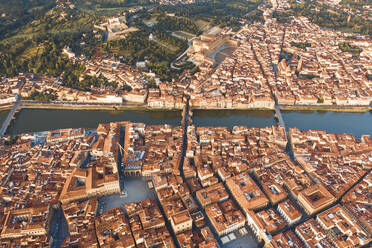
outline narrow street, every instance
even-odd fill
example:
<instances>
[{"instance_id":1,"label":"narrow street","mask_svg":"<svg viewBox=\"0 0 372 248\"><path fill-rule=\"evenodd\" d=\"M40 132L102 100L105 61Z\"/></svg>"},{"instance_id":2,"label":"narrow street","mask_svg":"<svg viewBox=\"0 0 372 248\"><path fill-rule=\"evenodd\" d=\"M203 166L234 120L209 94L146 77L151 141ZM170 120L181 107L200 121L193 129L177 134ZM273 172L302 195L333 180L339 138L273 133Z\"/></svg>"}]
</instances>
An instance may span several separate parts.
<instances>
[{"instance_id":1,"label":"narrow street","mask_svg":"<svg viewBox=\"0 0 372 248\"><path fill-rule=\"evenodd\" d=\"M185 107L185 114L184 114L182 126L183 126L183 141L181 157L179 166L179 170L183 181L186 181L183 171L183 169L184 159L186 155L187 143L187 133L189 114L189 100L188 98Z\"/></svg>"},{"instance_id":2,"label":"narrow street","mask_svg":"<svg viewBox=\"0 0 372 248\"><path fill-rule=\"evenodd\" d=\"M260 247L260 245L257 245L258 242L251 231L247 225L244 226L244 228L249 231L243 235L236 230L226 235L219 237L217 234L208 218L204 208L200 204L196 197L194 193L193 196L194 200L197 204L198 208L192 212L200 211L204 216L206 225L204 226L208 227L214 236L214 237L218 242L219 246L225 248L248 248ZM183 127L183 141L181 158L179 166L180 175L185 183L186 179L184 175L183 169L184 161L186 154L187 146L188 142L187 137L187 129L189 125L189 109L190 111L189 98L186 103L184 116L182 125ZM230 240L226 244L222 243L222 238L227 238L230 234L236 237ZM196 228L194 225L193 229L201 230L200 228ZM235 204L237 204L235 201L234 199Z\"/></svg>"}]
</instances>

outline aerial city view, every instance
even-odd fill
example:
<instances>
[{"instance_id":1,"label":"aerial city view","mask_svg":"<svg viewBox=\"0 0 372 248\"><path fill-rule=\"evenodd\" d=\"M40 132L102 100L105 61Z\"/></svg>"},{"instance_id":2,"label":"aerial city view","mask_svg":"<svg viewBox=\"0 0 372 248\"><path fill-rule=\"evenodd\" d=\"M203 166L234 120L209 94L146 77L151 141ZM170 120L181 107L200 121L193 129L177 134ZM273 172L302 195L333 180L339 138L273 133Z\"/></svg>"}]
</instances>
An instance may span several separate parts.
<instances>
[{"instance_id":1,"label":"aerial city view","mask_svg":"<svg viewBox=\"0 0 372 248\"><path fill-rule=\"evenodd\" d=\"M372 247L372 0L0 0L0 247L187 248L347 248Z\"/></svg>"}]
</instances>

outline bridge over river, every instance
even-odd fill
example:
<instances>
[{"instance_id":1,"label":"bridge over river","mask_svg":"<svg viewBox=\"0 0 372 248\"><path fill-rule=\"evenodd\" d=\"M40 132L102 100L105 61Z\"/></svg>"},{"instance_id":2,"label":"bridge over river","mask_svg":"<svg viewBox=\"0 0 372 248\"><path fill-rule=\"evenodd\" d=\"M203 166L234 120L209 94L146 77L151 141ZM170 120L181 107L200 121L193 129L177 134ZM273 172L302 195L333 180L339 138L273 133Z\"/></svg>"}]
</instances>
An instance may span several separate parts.
<instances>
[{"instance_id":1,"label":"bridge over river","mask_svg":"<svg viewBox=\"0 0 372 248\"><path fill-rule=\"evenodd\" d=\"M14 117L14 116L18 109L21 104L21 96L19 95L16 96L16 101L13 106L11 111L9 113L7 117L3 123L3 124L0 130L0 136L5 134L6 131L9 126L11 121Z\"/></svg>"}]
</instances>

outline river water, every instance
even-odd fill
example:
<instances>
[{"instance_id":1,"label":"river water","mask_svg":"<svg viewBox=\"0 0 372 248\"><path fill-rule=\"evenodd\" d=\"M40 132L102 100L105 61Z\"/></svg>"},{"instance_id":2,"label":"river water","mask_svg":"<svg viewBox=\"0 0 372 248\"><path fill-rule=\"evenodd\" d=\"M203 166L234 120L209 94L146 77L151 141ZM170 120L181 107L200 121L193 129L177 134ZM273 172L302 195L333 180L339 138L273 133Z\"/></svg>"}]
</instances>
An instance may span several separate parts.
<instances>
[{"instance_id":1,"label":"river water","mask_svg":"<svg viewBox=\"0 0 372 248\"><path fill-rule=\"evenodd\" d=\"M244 125L250 127L265 127L277 124L274 118L274 111L267 111L233 110L193 110L192 123L197 126L226 126L230 128L234 126Z\"/></svg>"},{"instance_id":2,"label":"river water","mask_svg":"<svg viewBox=\"0 0 372 248\"><path fill-rule=\"evenodd\" d=\"M122 121L126 121L139 122L147 124L163 124L180 125L181 119L181 111L157 111L137 110L111 111L95 110L91 111L81 110L62 110L40 109L23 109L16 115L16 120L8 129L7 134L15 135L21 133L35 132L65 128L76 128L80 127L89 128L96 128L99 123L104 123Z\"/></svg>"},{"instance_id":3,"label":"river water","mask_svg":"<svg viewBox=\"0 0 372 248\"><path fill-rule=\"evenodd\" d=\"M332 133L350 133L359 138L362 134L367 134L372 135L372 112L359 113L347 112L317 111L282 111L282 115L287 128L295 127L306 130L311 129L318 129L325 130ZM264 127L276 124L273 111L254 111L214 110L193 110L193 124L197 126L226 126L230 128L241 125L252 127Z\"/></svg>"},{"instance_id":4,"label":"river water","mask_svg":"<svg viewBox=\"0 0 372 248\"><path fill-rule=\"evenodd\" d=\"M4 111L0 110L0 125L1 127L3 123L7 117L8 114L10 112L5 110L6 111Z\"/></svg>"},{"instance_id":5,"label":"river water","mask_svg":"<svg viewBox=\"0 0 372 248\"><path fill-rule=\"evenodd\" d=\"M287 127L295 127L306 130L311 129L324 130L330 133L349 133L355 136L359 137L364 134L368 134L372 136L372 111L367 112L363 113L341 112L323 111L301 111L297 112L293 111L281 111L282 115Z\"/></svg>"},{"instance_id":6,"label":"river water","mask_svg":"<svg viewBox=\"0 0 372 248\"><path fill-rule=\"evenodd\" d=\"M160 124L181 125L181 111L158 111L142 110L106 111L62 110L40 109L22 109L16 116L16 120L12 123L7 132L8 134L15 135L21 133L33 132L73 127L96 128L99 123L103 123L128 120L134 122L141 122L147 124ZM287 127L296 127L300 129L320 129L336 133L350 133L358 137L364 134L372 135L372 112L359 113L343 112L321 111L282 111L282 115ZM236 125L244 125L250 127L264 127L276 124L273 111L231 110L194 110L192 118L193 124L197 126L226 126L230 128ZM0 123L4 121L9 111L0 111Z\"/></svg>"}]
</instances>

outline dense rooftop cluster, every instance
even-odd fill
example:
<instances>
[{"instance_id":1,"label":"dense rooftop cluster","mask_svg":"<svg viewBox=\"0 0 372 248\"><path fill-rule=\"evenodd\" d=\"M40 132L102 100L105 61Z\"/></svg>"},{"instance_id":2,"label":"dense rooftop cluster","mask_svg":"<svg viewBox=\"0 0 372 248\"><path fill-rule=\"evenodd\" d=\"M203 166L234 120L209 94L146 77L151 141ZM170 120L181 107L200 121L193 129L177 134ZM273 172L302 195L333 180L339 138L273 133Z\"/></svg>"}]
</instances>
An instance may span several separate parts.
<instances>
[{"instance_id":1,"label":"dense rooftop cluster","mask_svg":"<svg viewBox=\"0 0 372 248\"><path fill-rule=\"evenodd\" d=\"M123 72L125 80L115 81L121 83L116 87L111 85L103 86L92 86L89 92L76 89L64 86L58 78L47 76L43 76L31 74L20 74L16 77L3 79L1 86L4 94L1 94L0 105L8 105L14 103L18 94L22 96L24 100L49 101L86 104L121 104L124 102L139 103L143 103L147 95L147 91L143 88L146 87L146 81L141 82L135 75L140 78L140 74L137 72L133 72L128 68L120 68ZM134 89L130 91L126 91L122 89L122 85L130 85ZM53 98L42 99L34 98L35 94L42 96L53 96ZM104 73L109 73L103 68L94 68L104 75ZM89 72L91 76L98 71L94 72ZM112 78L107 76L108 80L112 80ZM131 73L135 73L132 75L127 75ZM117 77L122 76L119 73Z\"/></svg>"},{"instance_id":2,"label":"dense rooftop cluster","mask_svg":"<svg viewBox=\"0 0 372 248\"><path fill-rule=\"evenodd\" d=\"M318 246L327 247L350 247L366 245L370 240L366 233L358 224L343 208L338 205L317 215L315 219L310 219L296 227L296 232L300 238L305 244L308 247L314 247Z\"/></svg>"},{"instance_id":3,"label":"dense rooftop cluster","mask_svg":"<svg viewBox=\"0 0 372 248\"><path fill-rule=\"evenodd\" d=\"M19 239L27 245L37 245L42 239L45 245L48 240L51 231L51 221L57 213L57 209L62 208L67 219L71 235L69 238L72 243L91 238L89 233L85 233L83 238L81 232L92 219L94 221L97 205L96 197L107 194L120 193L117 170L115 157L118 153L116 147L115 132L120 132L119 123L113 123L107 132L111 134L104 137L113 149L109 149L102 156L92 156L92 148L98 141L96 133L81 128L77 129L67 129L31 134L21 134L16 144L1 147L0 160L2 165L0 174L1 188L1 203L0 207L2 232L0 237L2 244ZM89 202L81 203L75 202L93 198ZM46 238L28 238L41 235ZM83 219L86 219L84 226L79 222ZM21 223L16 225L10 223ZM92 232L94 232L94 222Z\"/></svg>"},{"instance_id":4,"label":"dense rooftop cluster","mask_svg":"<svg viewBox=\"0 0 372 248\"><path fill-rule=\"evenodd\" d=\"M372 138L367 134L358 138L348 134L334 134L319 130L302 130L280 126L262 128L234 127L209 127L158 125L146 125L142 123L117 122L99 124L97 129L65 129L20 135L15 140L0 136L0 247L47 247L57 243L64 247L147 247L166 248L185 247L216 248L252 231L257 241L270 248L285 247L361 247L372 243L371 173L372 161ZM270 16L274 10L282 11L290 6L287 0L272 0L272 9L264 9L265 24L256 23L246 26L234 33L228 27L214 34L204 34L194 40L188 55L199 65L199 71L194 74L187 70L174 82L156 82L156 88L151 88L145 74L112 58L99 58L88 60L82 57L78 58L67 48L63 52L74 62L85 64L85 75L107 78L109 84L91 87L89 93L63 86L58 78L25 74L12 78L3 78L0 87L0 106L15 103L18 94L25 98L41 95L54 95L58 101L102 104L145 103L152 108L184 108L187 98L192 108L240 109L257 108L273 109L275 105L370 105L372 101L371 67L372 51L370 38L362 36L356 38L339 32L321 29L302 17L293 17L290 23L280 24ZM123 185L128 176L139 177L146 182L154 197L124 204L104 211L99 207L102 196L128 194ZM225 43L234 46L234 52L219 64L210 56ZM194 2L175 0L155 1L169 5ZM62 240L54 240L65 225L67 233ZM322 1L327 4L338 5L339 1Z\"/></svg>"},{"instance_id":5,"label":"dense rooftop cluster","mask_svg":"<svg viewBox=\"0 0 372 248\"><path fill-rule=\"evenodd\" d=\"M122 63L118 60L114 58L108 58L106 59L101 59L87 60L82 63L85 65L86 70L84 74L97 77L102 76L108 79L109 82L114 82L118 83L117 89L116 87L110 93L116 96L121 96L122 100L118 100L119 103L125 102L144 103L147 96L147 86L148 82L143 73L129 66ZM122 86L129 86L132 90L122 90ZM105 88L101 88L100 93L107 93L107 90ZM113 99L111 103L115 103Z\"/></svg>"},{"instance_id":6,"label":"dense rooftop cluster","mask_svg":"<svg viewBox=\"0 0 372 248\"><path fill-rule=\"evenodd\" d=\"M371 193L370 186L372 182L372 177L369 173L360 183L356 185L343 197L342 201L346 211L356 218L362 226L367 229L370 234L372 230L372 209L370 206L371 197Z\"/></svg>"},{"instance_id":7,"label":"dense rooftop cluster","mask_svg":"<svg viewBox=\"0 0 372 248\"><path fill-rule=\"evenodd\" d=\"M197 76L200 83L200 78L204 82L189 86L194 90L191 94L191 105L197 108L233 108L237 109L242 108L273 108L274 100L266 81L265 75L261 72L260 65L255 58L255 52L251 43L242 39L240 46L235 51L232 56L225 59L212 74L205 74L202 72ZM204 75L204 79L199 77Z\"/></svg>"},{"instance_id":8,"label":"dense rooftop cluster","mask_svg":"<svg viewBox=\"0 0 372 248\"><path fill-rule=\"evenodd\" d=\"M24 79L20 78L19 79L17 78L18 79L8 80L7 83L4 83L4 82L0 84L0 105L13 104L15 101L16 103L16 95L20 93L20 89L24 83Z\"/></svg>"},{"instance_id":9,"label":"dense rooftop cluster","mask_svg":"<svg viewBox=\"0 0 372 248\"><path fill-rule=\"evenodd\" d=\"M273 18L266 16L264 24L258 23L244 25L239 31L234 32L228 27L209 34L203 34L196 38L186 53L194 63L198 64L199 71L194 74L186 70L176 79L171 82L161 82L156 78L156 87L147 79L156 76L152 73L145 73L124 64L114 58L96 58L92 59L78 58L68 49L64 49L64 53L71 59L85 66L86 70L82 75L106 77L108 85L92 86L89 92L80 91L62 86L55 78L33 78L23 75L10 79L2 79L0 106L15 102L15 94L22 93L22 96L28 97L35 91L45 94L54 94L59 101L73 101L81 103L110 104L120 105L128 103L145 104L151 108L170 108L183 109L186 99L190 97L190 104L195 108L223 109L243 109L258 108L273 109L275 101L281 106L369 106L372 100L371 80L371 39L366 36L356 36L321 28L304 17L293 17L289 23L279 23ZM226 56L220 64L216 63L214 55L226 45L234 50L230 56ZM274 1L278 9L284 1Z\"/></svg>"},{"instance_id":10,"label":"dense rooftop cluster","mask_svg":"<svg viewBox=\"0 0 372 248\"><path fill-rule=\"evenodd\" d=\"M291 25L285 26L285 36L283 46L283 50L289 53L290 58L281 60L278 66L278 77L273 88L282 97L278 97L279 103L286 104L321 104L330 105L334 104L341 105L368 105L371 101L371 85L367 77L371 63L371 42L367 37L359 39L352 38L342 33L333 31L320 29L318 26L311 23L305 18L295 18ZM343 43L350 44L361 48L363 52L357 53L350 51L342 51L340 48ZM275 34L269 34L270 37Z\"/></svg>"},{"instance_id":11,"label":"dense rooftop cluster","mask_svg":"<svg viewBox=\"0 0 372 248\"><path fill-rule=\"evenodd\" d=\"M323 131L317 131L313 130L305 131L301 131L297 129L289 129L291 144L295 158L299 164L301 164L305 171L316 181L323 183L330 192L336 197L341 197L343 193L351 187L362 175L366 173L366 169L371 169L372 163L370 158L372 154L372 139L368 136L362 136L359 140L348 134L330 134Z\"/></svg>"},{"instance_id":12,"label":"dense rooftop cluster","mask_svg":"<svg viewBox=\"0 0 372 248\"><path fill-rule=\"evenodd\" d=\"M126 128L123 162L125 166L125 173L140 172L140 175L150 177L153 173L160 172L171 172L179 175L178 167L181 155L180 152L181 151L183 132L182 127L175 127L168 125L156 125L146 126L139 124L129 124Z\"/></svg>"},{"instance_id":13,"label":"dense rooftop cluster","mask_svg":"<svg viewBox=\"0 0 372 248\"><path fill-rule=\"evenodd\" d=\"M193 40L193 53L189 55L199 64L200 71L184 82L184 85L167 85L159 94L174 92L183 92L190 97L192 106L196 108L230 108L234 109L245 108L274 108L274 97L280 105L301 105L312 106L317 105L368 106L372 98L370 75L371 55L371 40L365 36L355 37L331 30L325 30L316 25L311 23L305 17L296 17L288 24L277 23L274 19L268 18L264 24L247 25L237 32L223 30L217 35L201 35L198 39ZM217 68L213 69L214 60L209 57L222 43L232 43L237 47L231 56L227 56ZM344 50L345 43L350 47L356 47L361 50ZM159 99L157 106L165 106L166 103Z\"/></svg>"},{"instance_id":14,"label":"dense rooftop cluster","mask_svg":"<svg viewBox=\"0 0 372 248\"><path fill-rule=\"evenodd\" d=\"M148 199L141 202L126 204L125 208L129 217L129 221L132 232L137 246L144 247L167 247L171 248L175 247L175 245L168 230L165 226L165 221L156 203L155 199Z\"/></svg>"},{"instance_id":15,"label":"dense rooftop cluster","mask_svg":"<svg viewBox=\"0 0 372 248\"><path fill-rule=\"evenodd\" d=\"M175 247L176 242L181 245L197 244L201 247L216 247L219 242L225 243L238 232L247 233L247 225L255 234L257 239L272 247L284 247L295 242L299 247L316 245L314 242L339 247L364 245L370 242L370 174L365 176L371 165L371 138L366 135L358 138L345 134L330 134L323 131L290 129L289 139L295 158L293 162L285 152L287 142L285 129L281 127L251 128L236 126L232 130L222 127L187 127L187 144L183 167L179 168L182 152L183 128L166 125L145 125L140 123L118 122L98 125L97 130L67 129L31 134L22 134L14 145L2 145L0 160L3 165L0 176L1 190L0 221L1 219L1 245L20 242L28 245L47 246L54 231L52 220L62 211L62 218L67 220L68 235L63 242L62 247L84 244L97 247L108 244L114 246L133 247L138 246ZM130 203L103 213L97 213L98 197L121 193L118 172L134 176L141 176L150 181L158 201L151 199ZM296 235L287 227L296 226Z\"/></svg>"}]
</instances>

